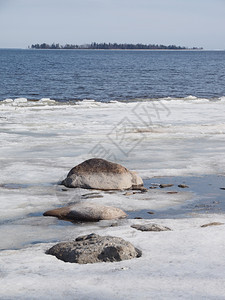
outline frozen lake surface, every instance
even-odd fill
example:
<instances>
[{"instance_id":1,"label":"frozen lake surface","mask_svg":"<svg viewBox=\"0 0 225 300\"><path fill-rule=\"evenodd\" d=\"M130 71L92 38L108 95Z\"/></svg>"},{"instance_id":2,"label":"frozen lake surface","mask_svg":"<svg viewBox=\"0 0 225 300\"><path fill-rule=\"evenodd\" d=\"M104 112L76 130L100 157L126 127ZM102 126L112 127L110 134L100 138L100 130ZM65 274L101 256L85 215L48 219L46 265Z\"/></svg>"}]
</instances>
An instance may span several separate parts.
<instances>
[{"instance_id":1,"label":"frozen lake surface","mask_svg":"<svg viewBox=\"0 0 225 300\"><path fill-rule=\"evenodd\" d=\"M201 228L201 225L215 221L224 222L224 190L219 189L225 187L224 156L225 124L224 120L225 98L221 97L213 100L189 97L181 99L169 98L154 101L118 102L103 103L89 100L68 104L46 99L38 101L29 101L22 99L0 101L1 142L0 155L1 174L0 183L1 209L0 214L1 258L1 268L0 273L1 285L0 298L5 299L127 299L147 299L151 298L170 299L223 299L225 291L224 284L225 269L224 244L224 225ZM140 193L129 195L124 191L114 193L100 192L101 198L86 199L85 195L93 191L80 189L70 190L64 189L59 183L73 166L91 157L100 157L117 162L138 173L144 180L147 188L153 183L173 183L173 187L162 189L148 189L148 193ZM110 264L80 265L65 263L45 254L45 250L58 241L71 240L82 234L88 234L93 232L103 235L115 235L130 241L143 252L143 257L133 260ZM74 224L42 216L43 211L81 200L116 206L128 212L129 219L117 221L103 221L92 224ZM146 223L150 221L171 227L174 231L154 233L140 232L129 226L135 223ZM186 183L190 188L181 189L176 185ZM155 214L146 214L150 210Z\"/></svg>"}]
</instances>

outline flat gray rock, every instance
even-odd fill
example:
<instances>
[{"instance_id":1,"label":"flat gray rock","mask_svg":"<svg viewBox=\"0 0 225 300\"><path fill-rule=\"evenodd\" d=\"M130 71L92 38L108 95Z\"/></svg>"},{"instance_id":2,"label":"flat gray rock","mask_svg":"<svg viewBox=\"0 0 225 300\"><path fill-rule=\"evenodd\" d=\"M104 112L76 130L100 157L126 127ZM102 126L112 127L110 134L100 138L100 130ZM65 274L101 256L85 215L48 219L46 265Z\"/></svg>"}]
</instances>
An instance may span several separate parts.
<instances>
[{"instance_id":1,"label":"flat gray rock","mask_svg":"<svg viewBox=\"0 0 225 300\"><path fill-rule=\"evenodd\" d=\"M121 238L117 237L105 236L100 236L94 233L89 235L78 237L75 241L71 242L65 242L57 244L48 250L46 254L54 255L59 259L65 262L77 263L82 264L104 262L112 262L126 260L139 257L142 255L141 251L134 247L131 243L126 241Z\"/></svg>"},{"instance_id":2,"label":"flat gray rock","mask_svg":"<svg viewBox=\"0 0 225 300\"><path fill-rule=\"evenodd\" d=\"M72 205L47 211L42 215L47 216L53 216L62 219L75 222L96 222L100 220L107 220L124 218L127 216L125 212L118 208L110 206L106 206L98 204L92 203L78 203L73 205Z\"/></svg>"},{"instance_id":3,"label":"flat gray rock","mask_svg":"<svg viewBox=\"0 0 225 300\"><path fill-rule=\"evenodd\" d=\"M131 227L141 231L153 231L157 232L162 231L170 231L171 229L167 227L153 223L148 223L150 224L141 225L137 224L131 225Z\"/></svg>"},{"instance_id":4,"label":"flat gray rock","mask_svg":"<svg viewBox=\"0 0 225 300\"><path fill-rule=\"evenodd\" d=\"M66 179L61 182L67 187L74 188L96 189L105 190L111 190L134 189L139 189L143 187L143 182L141 178L134 172L130 171L121 165L114 163L108 161L103 159L98 158L94 158L85 161L71 169L68 174Z\"/></svg>"}]
</instances>

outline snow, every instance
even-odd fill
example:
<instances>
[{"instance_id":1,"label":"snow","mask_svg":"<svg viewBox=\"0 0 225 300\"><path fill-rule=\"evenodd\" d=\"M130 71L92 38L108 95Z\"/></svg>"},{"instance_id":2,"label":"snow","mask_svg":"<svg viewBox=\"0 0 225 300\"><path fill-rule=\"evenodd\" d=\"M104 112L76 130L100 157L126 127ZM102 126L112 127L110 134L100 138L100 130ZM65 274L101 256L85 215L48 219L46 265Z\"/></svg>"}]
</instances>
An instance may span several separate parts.
<instances>
[{"instance_id":1,"label":"snow","mask_svg":"<svg viewBox=\"0 0 225 300\"><path fill-rule=\"evenodd\" d=\"M170 232L142 232L130 227L131 224L150 222L150 220L127 220L82 224L74 224L42 216L44 211L76 201L91 201L81 196L91 191L79 190L63 191L59 183L67 174L72 167L86 159L93 157L100 157L120 163L130 169L137 171L142 178L147 179L159 176L202 176L211 174L224 175L225 158L224 153L225 124L224 119L225 97L211 100L189 96L184 99L166 99L125 103L114 101L104 103L88 100L75 103L60 103L53 100L44 98L38 101L29 101L25 98L7 99L0 102L0 169L0 198L1 202L0 221L0 261L0 299L172 299L224 299L225 290L224 225L201 228L200 225L216 221L224 223L224 214L204 215L194 214L182 219L154 219L154 223L170 227L174 230ZM69 240L93 232L104 235L119 236L131 242L144 253L141 258L110 264L81 265L65 263L45 254L45 250L58 241ZM141 209L158 210L196 200L196 195L187 190L182 190L177 194L167 194L164 190L157 189L141 194L126 195L122 190L113 194L98 191L102 197L90 199L95 203L115 206L127 211L136 211Z\"/></svg>"},{"instance_id":2,"label":"snow","mask_svg":"<svg viewBox=\"0 0 225 300\"><path fill-rule=\"evenodd\" d=\"M26 247L20 250L8 250L1 253L1 282L2 288L0 292L0 299L135 299L223 299L225 291L224 280L225 270L224 237L224 225L203 228L199 226L212 221L224 221L224 217L220 215L208 216L195 218L172 220L154 220L154 222L170 227L174 231L160 232L142 232L130 227L131 223L145 223L145 220L136 220L128 221L123 226L103 228L94 231L99 234L119 236L131 242L137 247L142 250L143 254L141 258L115 263L106 263L81 265L62 262L53 256L46 255L45 251L53 244L40 244ZM78 234L75 227L70 239L74 239ZM66 235L65 240L69 240Z\"/></svg>"}]
</instances>

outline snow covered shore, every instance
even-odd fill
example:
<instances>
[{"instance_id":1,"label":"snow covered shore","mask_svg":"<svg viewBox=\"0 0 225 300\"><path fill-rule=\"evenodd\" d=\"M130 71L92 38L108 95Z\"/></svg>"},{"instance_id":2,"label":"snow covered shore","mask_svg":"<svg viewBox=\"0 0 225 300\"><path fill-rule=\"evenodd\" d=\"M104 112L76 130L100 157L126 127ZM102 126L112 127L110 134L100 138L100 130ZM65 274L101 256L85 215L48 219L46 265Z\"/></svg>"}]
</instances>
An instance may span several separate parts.
<instances>
[{"instance_id":1,"label":"snow covered shore","mask_svg":"<svg viewBox=\"0 0 225 300\"><path fill-rule=\"evenodd\" d=\"M77 199L82 199L82 195L89 192L84 190L64 191L56 184L62 180L73 166L91 157L100 157L120 163L130 169L137 171L142 178L147 179L157 176L196 176L212 174L225 175L224 170L225 163L224 152L225 124L224 120L225 98L209 100L190 97L185 99L166 99L158 101L145 101L126 103L100 103L93 101L86 101L71 105L45 100L38 103L22 100L1 102L0 107L1 132L0 165L1 169L0 180L1 211L0 216L1 227L0 280L0 299L163 299L224 299L225 256L224 225L202 228L201 225L215 221L224 223L224 214L198 214L182 219L154 219L154 223L170 227L173 231L163 232L140 232L129 225L151 222L148 220L119 220L117 226L109 226L113 223L101 222L92 224L68 225L62 224L53 218L40 216L45 210L65 205ZM74 239L81 234L88 234L93 232L102 235L111 235L121 237L142 250L143 257L117 263L108 263L81 265L65 263L45 254L46 250L58 241ZM101 198L94 198L94 202L106 205L110 204L129 211L143 209L159 209L176 205L193 199L194 195L188 191L182 191L177 194L167 194L163 191L148 191L147 196L140 195L126 196L121 193L111 194L103 193Z\"/></svg>"},{"instance_id":2,"label":"snow covered shore","mask_svg":"<svg viewBox=\"0 0 225 300\"><path fill-rule=\"evenodd\" d=\"M142 232L130 227L130 224L147 222L142 220L131 220L122 226L97 229L92 229L95 233L117 236L121 237L131 242L142 250L143 254L141 258L115 263L105 263L81 265L62 262L56 258L45 254L45 252L52 244L47 243L26 247L20 250L9 250L1 252L1 284L0 299L138 299L224 299L225 288L224 284L225 268L225 254L224 225L201 228L201 225L214 221L224 222L224 215L209 215L195 218L162 220L153 220L157 223L168 226L174 231L158 232ZM75 239L78 233L75 229L70 239Z\"/></svg>"}]
</instances>

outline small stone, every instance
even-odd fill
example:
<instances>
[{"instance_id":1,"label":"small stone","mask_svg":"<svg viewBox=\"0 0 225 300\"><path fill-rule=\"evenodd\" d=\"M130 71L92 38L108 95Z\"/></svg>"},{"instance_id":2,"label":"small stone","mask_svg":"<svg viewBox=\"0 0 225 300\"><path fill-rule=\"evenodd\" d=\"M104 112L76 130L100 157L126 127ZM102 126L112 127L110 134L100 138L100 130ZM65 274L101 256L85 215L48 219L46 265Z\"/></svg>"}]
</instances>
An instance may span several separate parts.
<instances>
[{"instance_id":1,"label":"small stone","mask_svg":"<svg viewBox=\"0 0 225 300\"><path fill-rule=\"evenodd\" d=\"M179 184L178 187L181 188L188 188L190 187L184 184Z\"/></svg>"},{"instance_id":2,"label":"small stone","mask_svg":"<svg viewBox=\"0 0 225 300\"><path fill-rule=\"evenodd\" d=\"M149 211L146 213L150 214L154 214L154 212L153 211Z\"/></svg>"},{"instance_id":3,"label":"small stone","mask_svg":"<svg viewBox=\"0 0 225 300\"><path fill-rule=\"evenodd\" d=\"M57 258L66 262L84 264L90 263L107 262L112 262L126 260L141 257L142 253L139 249L135 248L131 243L126 241L121 238L117 237L105 236L100 236L94 233L92 234L78 237L75 241L71 242L65 242L57 244L49 249L46 253L52 255L56 256Z\"/></svg>"},{"instance_id":4,"label":"small stone","mask_svg":"<svg viewBox=\"0 0 225 300\"><path fill-rule=\"evenodd\" d=\"M219 189L224 190L225 190L225 187L222 187Z\"/></svg>"},{"instance_id":5,"label":"small stone","mask_svg":"<svg viewBox=\"0 0 225 300\"><path fill-rule=\"evenodd\" d=\"M158 187L163 188L171 187L175 184L160 184L160 186Z\"/></svg>"},{"instance_id":6,"label":"small stone","mask_svg":"<svg viewBox=\"0 0 225 300\"><path fill-rule=\"evenodd\" d=\"M173 191L168 191L167 194L177 194L179 192Z\"/></svg>"},{"instance_id":7,"label":"small stone","mask_svg":"<svg viewBox=\"0 0 225 300\"><path fill-rule=\"evenodd\" d=\"M121 267L120 270L129 270L129 268L127 267Z\"/></svg>"},{"instance_id":8,"label":"small stone","mask_svg":"<svg viewBox=\"0 0 225 300\"><path fill-rule=\"evenodd\" d=\"M156 189L158 187L154 186L151 186L148 188L152 189Z\"/></svg>"},{"instance_id":9,"label":"small stone","mask_svg":"<svg viewBox=\"0 0 225 300\"><path fill-rule=\"evenodd\" d=\"M91 199L96 198L103 198L103 195L102 195L98 193L87 193L89 194L85 194L81 196L85 199L88 199L93 198Z\"/></svg>"},{"instance_id":10,"label":"small stone","mask_svg":"<svg viewBox=\"0 0 225 300\"><path fill-rule=\"evenodd\" d=\"M211 223L210 223L202 225L200 226L202 227L205 228L203 227L213 226L224 225L224 223L218 222L213 222Z\"/></svg>"},{"instance_id":11,"label":"small stone","mask_svg":"<svg viewBox=\"0 0 225 300\"><path fill-rule=\"evenodd\" d=\"M170 231L171 229L167 227L153 223L149 223L149 224L142 225L136 224L135 226L135 224L131 226L131 227L141 231L153 231L157 232L162 231Z\"/></svg>"}]
</instances>

